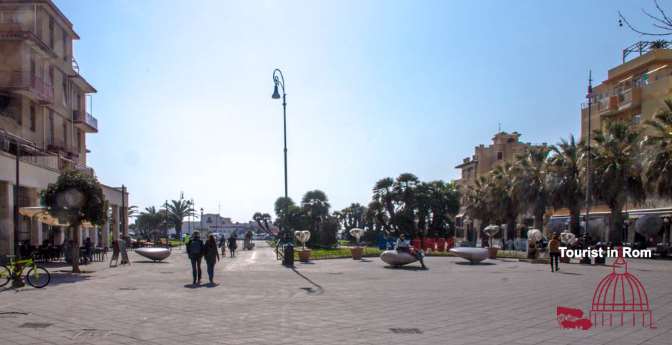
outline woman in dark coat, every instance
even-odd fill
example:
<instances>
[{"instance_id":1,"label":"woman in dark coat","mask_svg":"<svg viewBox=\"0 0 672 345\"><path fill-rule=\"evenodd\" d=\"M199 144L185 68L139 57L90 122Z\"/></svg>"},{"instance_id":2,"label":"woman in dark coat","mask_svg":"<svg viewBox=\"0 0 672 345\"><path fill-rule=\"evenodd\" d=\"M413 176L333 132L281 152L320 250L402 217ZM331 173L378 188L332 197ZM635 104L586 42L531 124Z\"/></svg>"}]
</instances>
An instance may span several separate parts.
<instances>
[{"instance_id":1,"label":"woman in dark coat","mask_svg":"<svg viewBox=\"0 0 672 345\"><path fill-rule=\"evenodd\" d=\"M228 246L230 254L230 258L231 256L233 258L235 255L235 251L237 248L237 238L235 232L231 234L231 235L228 239Z\"/></svg>"},{"instance_id":2,"label":"woman in dark coat","mask_svg":"<svg viewBox=\"0 0 672 345\"><path fill-rule=\"evenodd\" d=\"M214 284L213 277L214 279L214 269L216 262L220 260L217 244L213 234L209 234L204 249L204 257L206 262L207 270L208 275L210 284Z\"/></svg>"}]
</instances>

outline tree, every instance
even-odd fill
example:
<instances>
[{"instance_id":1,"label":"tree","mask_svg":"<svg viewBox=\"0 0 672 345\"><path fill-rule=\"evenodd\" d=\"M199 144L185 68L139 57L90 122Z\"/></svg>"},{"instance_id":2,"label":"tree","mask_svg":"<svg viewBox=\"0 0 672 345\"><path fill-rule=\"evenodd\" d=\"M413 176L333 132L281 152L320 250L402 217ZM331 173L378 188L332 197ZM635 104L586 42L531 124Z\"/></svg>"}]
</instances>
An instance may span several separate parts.
<instances>
[{"instance_id":1,"label":"tree","mask_svg":"<svg viewBox=\"0 0 672 345\"><path fill-rule=\"evenodd\" d=\"M496 166L490 173L490 177L488 185L488 202L489 206L493 211L494 220L497 221L497 225L504 223L506 224L506 234L507 238L512 238L515 232L516 220L518 216L520 207L520 201L513 191L513 184L514 174L511 163L507 163Z\"/></svg>"},{"instance_id":2,"label":"tree","mask_svg":"<svg viewBox=\"0 0 672 345\"><path fill-rule=\"evenodd\" d=\"M643 143L647 153L645 163L645 180L647 188L660 197L668 199L672 199L672 100L665 100L666 107L657 113L652 120L648 120L644 123L648 129L649 134L644 138Z\"/></svg>"},{"instance_id":3,"label":"tree","mask_svg":"<svg viewBox=\"0 0 672 345\"><path fill-rule=\"evenodd\" d=\"M176 235L178 239L181 239L183 220L191 215L195 215L195 211L190 200L181 199L177 200L173 200L166 205L168 213L168 223L174 226L176 231Z\"/></svg>"},{"instance_id":4,"label":"tree","mask_svg":"<svg viewBox=\"0 0 672 345\"><path fill-rule=\"evenodd\" d=\"M443 237L454 235L454 225L453 220L459 211L460 207L460 195L455 182L446 183L440 180L426 183L428 195L429 207L430 212L428 225L430 230L434 236Z\"/></svg>"},{"instance_id":5,"label":"tree","mask_svg":"<svg viewBox=\"0 0 672 345\"><path fill-rule=\"evenodd\" d=\"M276 218L275 224L282 230L302 230L306 228L306 221L302 209L297 206L291 198L279 197L276 201L274 207Z\"/></svg>"},{"instance_id":6,"label":"tree","mask_svg":"<svg viewBox=\"0 0 672 345\"><path fill-rule=\"evenodd\" d=\"M272 234L270 225L272 219L270 214L266 213L257 212L253 215L253 219L262 230L268 234Z\"/></svg>"},{"instance_id":7,"label":"tree","mask_svg":"<svg viewBox=\"0 0 672 345\"><path fill-rule=\"evenodd\" d=\"M472 183L468 185L464 194L462 201L465 206L465 214L471 218L474 219L480 220L481 229L477 230L480 232L483 226L495 220L494 208L491 208L489 186L489 175L486 176L480 176Z\"/></svg>"},{"instance_id":8,"label":"tree","mask_svg":"<svg viewBox=\"0 0 672 345\"><path fill-rule=\"evenodd\" d=\"M345 231L346 237L351 240L351 236L348 231L353 228L365 228L367 208L363 206L358 203L352 203L351 205L339 211L334 212L334 216Z\"/></svg>"},{"instance_id":9,"label":"tree","mask_svg":"<svg viewBox=\"0 0 672 345\"><path fill-rule=\"evenodd\" d=\"M71 248L72 252L71 256L73 273L80 273L79 265L79 257L80 227L83 222L87 222L97 226L102 226L107 220L107 214L108 204L104 196L101 186L95 177L78 171L69 170L64 172L60 175L55 183L49 185L42 195L44 204L49 208L49 212L62 221L68 223L72 233L74 244Z\"/></svg>"},{"instance_id":10,"label":"tree","mask_svg":"<svg viewBox=\"0 0 672 345\"><path fill-rule=\"evenodd\" d=\"M321 224L329 218L329 213L330 205L327 196L323 191L317 190L313 190L305 193L302 199L301 204L302 212L308 223L311 233L311 237L308 243L310 246L321 245L328 245L327 237L323 236Z\"/></svg>"},{"instance_id":11,"label":"tree","mask_svg":"<svg viewBox=\"0 0 672 345\"><path fill-rule=\"evenodd\" d=\"M618 12L619 16L619 23L621 26L624 24L630 29L635 32L642 35L649 36L665 36L672 35L672 20L666 13L659 4L657 0L653 0L658 14L656 15L652 14L646 10L642 9L643 14L647 17L654 21L652 24L656 31L656 32L643 31L632 25L626 17L622 15L620 11Z\"/></svg>"},{"instance_id":12,"label":"tree","mask_svg":"<svg viewBox=\"0 0 672 345\"><path fill-rule=\"evenodd\" d=\"M158 210L153 206L145 207L145 211L141 212L136 219L136 225L140 235L146 239L151 239L153 236L156 240L158 237L159 229L164 223L165 216L165 212Z\"/></svg>"},{"instance_id":13,"label":"tree","mask_svg":"<svg viewBox=\"0 0 672 345\"><path fill-rule=\"evenodd\" d=\"M610 240L617 243L622 241L623 218L622 211L627 201L631 201L636 204L644 201L646 197L642 175L642 168L639 157L639 132L632 129L628 124L621 122L612 122L607 124L606 129L595 131L594 142L591 146L591 182L593 186L591 190L594 197L598 200L603 202L610 208L611 216L609 235Z\"/></svg>"},{"instance_id":14,"label":"tree","mask_svg":"<svg viewBox=\"0 0 672 345\"><path fill-rule=\"evenodd\" d=\"M579 147L575 141L574 137L570 135L569 142L563 139L555 146L551 146L552 155L549 159L549 180L548 178L550 201L551 205L556 208L566 207L569 211L570 217L570 230L575 236L580 236L580 211L585 199L583 184L581 180L580 159Z\"/></svg>"},{"instance_id":15,"label":"tree","mask_svg":"<svg viewBox=\"0 0 672 345\"><path fill-rule=\"evenodd\" d=\"M520 204L525 206L524 208L531 211L534 217L534 227L538 229L543 229L544 217L549 201L548 179L549 171L547 162L551 149L545 145L530 147L525 153L517 157L516 164L512 166L510 173L512 181L511 189L512 197L520 202Z\"/></svg>"}]
</instances>

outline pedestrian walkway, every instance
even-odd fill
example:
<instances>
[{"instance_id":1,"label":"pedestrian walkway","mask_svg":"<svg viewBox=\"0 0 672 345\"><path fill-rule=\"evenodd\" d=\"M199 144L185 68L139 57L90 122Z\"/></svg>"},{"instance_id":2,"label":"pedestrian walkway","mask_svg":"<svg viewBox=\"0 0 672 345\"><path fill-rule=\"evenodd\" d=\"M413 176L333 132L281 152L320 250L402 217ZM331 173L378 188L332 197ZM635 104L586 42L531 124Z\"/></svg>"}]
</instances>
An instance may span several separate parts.
<instances>
[{"instance_id":1,"label":"pedestrian walkway","mask_svg":"<svg viewBox=\"0 0 672 345\"><path fill-rule=\"evenodd\" d=\"M131 252L132 265L112 269L96 264L84 268L94 271L66 281L66 273L45 289L25 288L0 292L0 344L162 344L405 344L622 344L669 344L672 327L672 297L669 286L672 276L672 262L640 261L631 264L631 271L647 286L657 329L597 329L586 331L568 331L559 329L555 313L557 305L580 307L585 311L590 305L594 287L610 268L578 265L562 265L560 273L551 273L546 265L497 260L488 265L464 265L459 258L427 257L428 271L413 269L389 269L375 257L360 262L348 259L318 261L307 264L297 263L296 270L284 268L276 260L272 249L259 241L254 251L240 251L235 259L225 258L218 264L215 278L218 286L191 287L191 270L186 254L176 249L165 263L151 263Z\"/></svg>"}]
</instances>

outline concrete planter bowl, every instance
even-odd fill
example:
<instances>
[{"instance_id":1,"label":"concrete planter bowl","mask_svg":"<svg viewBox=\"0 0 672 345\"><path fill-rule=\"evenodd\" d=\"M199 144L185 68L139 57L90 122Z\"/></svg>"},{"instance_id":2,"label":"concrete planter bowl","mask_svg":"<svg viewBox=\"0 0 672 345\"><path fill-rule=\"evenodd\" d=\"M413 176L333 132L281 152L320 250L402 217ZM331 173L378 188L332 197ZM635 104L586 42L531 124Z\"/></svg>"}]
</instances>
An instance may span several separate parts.
<instances>
[{"instance_id":1,"label":"concrete planter bowl","mask_svg":"<svg viewBox=\"0 0 672 345\"><path fill-rule=\"evenodd\" d=\"M161 261L169 257L171 253L170 249L164 248L139 248L134 251L138 254L144 257L153 261Z\"/></svg>"},{"instance_id":2,"label":"concrete planter bowl","mask_svg":"<svg viewBox=\"0 0 672 345\"><path fill-rule=\"evenodd\" d=\"M489 254L489 250L485 248L465 247L454 248L450 249L450 252L461 258L468 260L472 264L480 263L482 261L488 258Z\"/></svg>"},{"instance_id":3,"label":"concrete planter bowl","mask_svg":"<svg viewBox=\"0 0 672 345\"><path fill-rule=\"evenodd\" d=\"M394 267L398 267L406 265L417 261L417 258L409 253L403 252L399 252L395 250L387 250L380 254L381 260L389 265Z\"/></svg>"}]
</instances>

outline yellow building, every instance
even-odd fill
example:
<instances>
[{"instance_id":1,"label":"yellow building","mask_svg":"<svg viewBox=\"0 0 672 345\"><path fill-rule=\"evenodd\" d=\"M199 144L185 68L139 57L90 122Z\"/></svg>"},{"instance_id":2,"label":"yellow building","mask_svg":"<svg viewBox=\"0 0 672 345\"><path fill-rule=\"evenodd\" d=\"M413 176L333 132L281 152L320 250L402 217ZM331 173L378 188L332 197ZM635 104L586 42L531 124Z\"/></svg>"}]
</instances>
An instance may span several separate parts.
<instances>
[{"instance_id":1,"label":"yellow building","mask_svg":"<svg viewBox=\"0 0 672 345\"><path fill-rule=\"evenodd\" d=\"M672 98L672 49L651 49L649 44L645 42L638 42L635 46L644 48L640 55L609 70L607 79L593 88L590 113L591 129L602 129L611 121L620 121L629 123L642 129L647 129L642 124L647 120L652 119L657 112L666 107L664 101ZM649 197L643 205L626 205L626 211L632 220L644 214L657 214L663 216L672 216L672 209L668 201ZM591 212L591 220L595 217L600 218L605 224L604 234L597 234L602 240L609 241L609 235L607 230L609 209L604 205L593 205ZM586 140L588 132L588 104L584 103L581 110L581 139ZM630 229L624 229L623 237L628 242L644 241ZM552 220L558 219L567 214L567 210L557 210ZM662 238L669 240L669 227Z\"/></svg>"},{"instance_id":2,"label":"yellow building","mask_svg":"<svg viewBox=\"0 0 672 345\"><path fill-rule=\"evenodd\" d=\"M506 162L513 163L517 156L521 155L532 146L530 143L520 142L521 133L515 132L509 133L505 132L499 132L494 135L491 144L487 146L483 144L475 147L473 156L464 158L462 163L454 167L461 170L461 178L455 181L461 191L466 190L467 186L475 181L481 176L486 175L496 167ZM466 241L472 242L480 240L481 235L474 229L479 229L479 220L472 220L465 218L463 209L456 218L456 226L458 230L457 237L461 237Z\"/></svg>"},{"instance_id":3,"label":"yellow building","mask_svg":"<svg viewBox=\"0 0 672 345\"><path fill-rule=\"evenodd\" d=\"M14 253L14 242L29 240L36 246L44 240L50 240L56 244L63 243L65 231L45 226L33 219L20 216L18 229L15 228L15 213L20 207L39 206L39 192L55 181L63 169L75 169L94 175L94 170L87 166L87 134L98 132L98 120L87 111L87 95L97 92L81 74L73 57L73 40L79 39L72 24L50 0L0 0L0 255ZM111 205L112 216L110 223L100 229L85 229L82 238L91 237L97 244L106 245L111 230L114 239L127 232L127 218L128 194L117 188L103 186L104 193ZM18 199L14 191L17 184L17 169L19 182Z\"/></svg>"}]
</instances>

